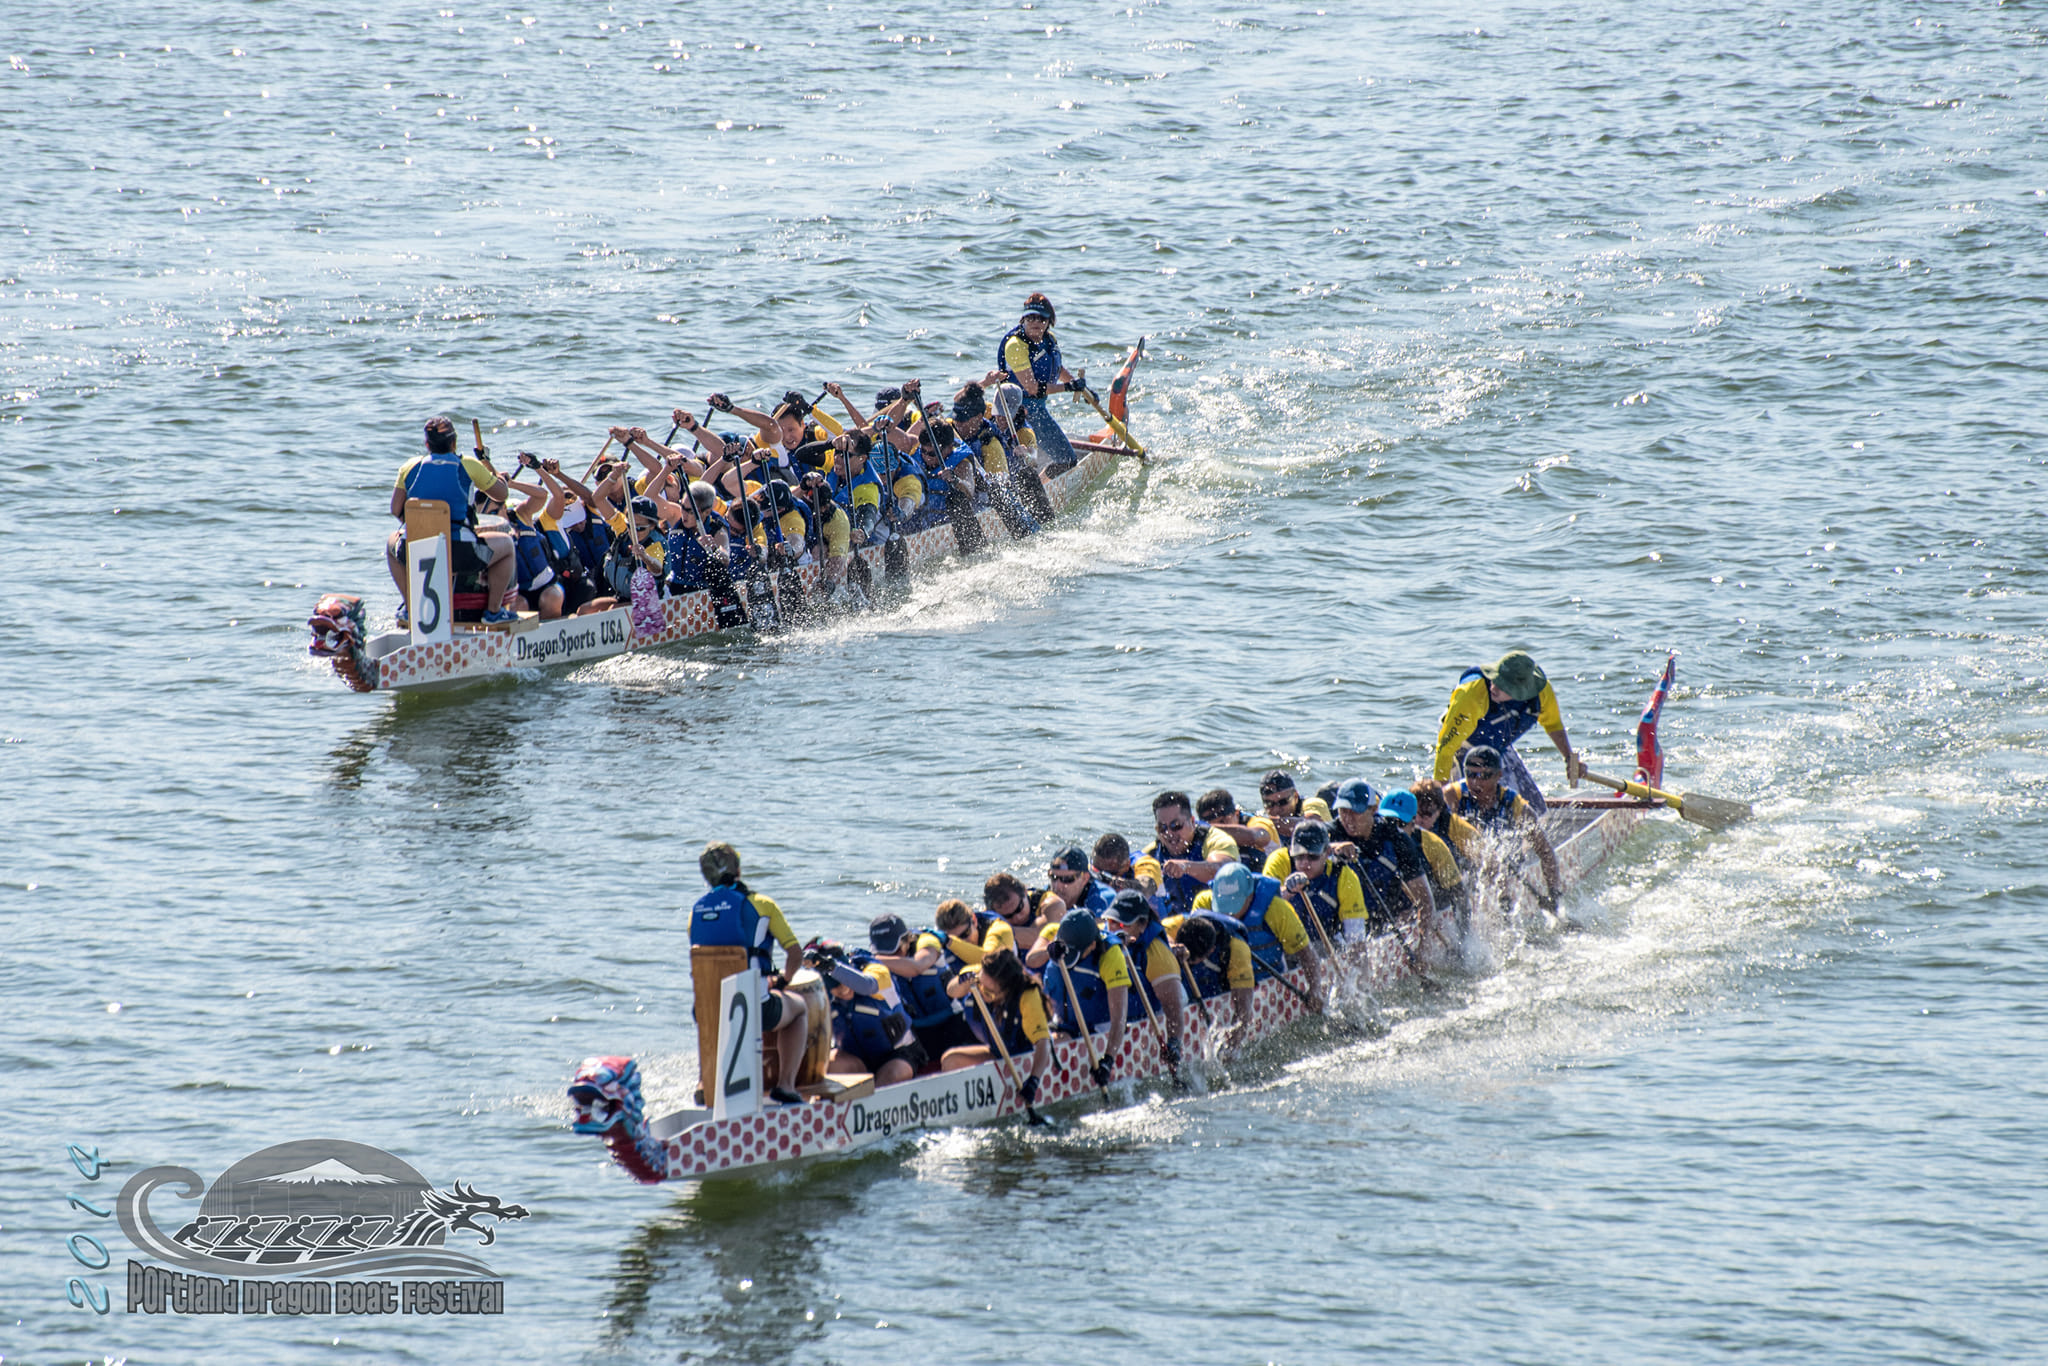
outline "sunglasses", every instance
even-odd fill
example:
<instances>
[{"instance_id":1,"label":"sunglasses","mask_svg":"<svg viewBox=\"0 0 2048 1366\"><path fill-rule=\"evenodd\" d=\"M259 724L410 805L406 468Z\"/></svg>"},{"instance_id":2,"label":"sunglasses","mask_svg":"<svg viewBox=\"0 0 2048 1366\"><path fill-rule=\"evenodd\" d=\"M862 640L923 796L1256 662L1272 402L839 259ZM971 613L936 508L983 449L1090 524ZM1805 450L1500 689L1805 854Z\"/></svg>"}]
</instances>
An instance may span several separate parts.
<instances>
[{"instance_id":1,"label":"sunglasses","mask_svg":"<svg viewBox=\"0 0 2048 1366\"><path fill-rule=\"evenodd\" d=\"M1162 834L1176 833L1190 827L1190 822L1185 819L1177 819L1171 822L1156 824L1156 830Z\"/></svg>"},{"instance_id":2,"label":"sunglasses","mask_svg":"<svg viewBox=\"0 0 2048 1366\"><path fill-rule=\"evenodd\" d=\"M1087 880L1088 875L1084 873L1072 872L1055 872L1050 875L1050 880L1061 883L1082 882Z\"/></svg>"},{"instance_id":3,"label":"sunglasses","mask_svg":"<svg viewBox=\"0 0 2048 1366\"><path fill-rule=\"evenodd\" d=\"M1497 767L1467 764L1464 771L1468 777L1481 776L1497 776L1502 771Z\"/></svg>"}]
</instances>

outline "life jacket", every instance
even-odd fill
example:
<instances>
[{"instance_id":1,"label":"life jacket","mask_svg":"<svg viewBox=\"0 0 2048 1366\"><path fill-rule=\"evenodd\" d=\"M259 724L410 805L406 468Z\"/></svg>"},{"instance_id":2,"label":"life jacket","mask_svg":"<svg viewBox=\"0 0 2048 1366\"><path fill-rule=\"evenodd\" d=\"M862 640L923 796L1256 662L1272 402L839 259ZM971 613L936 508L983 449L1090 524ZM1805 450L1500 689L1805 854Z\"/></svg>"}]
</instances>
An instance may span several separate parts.
<instances>
[{"instance_id":1,"label":"life jacket","mask_svg":"<svg viewBox=\"0 0 2048 1366\"><path fill-rule=\"evenodd\" d=\"M1211 924L1219 934L1218 942L1210 957L1202 959L1190 959L1187 964L1200 998L1208 999L1224 994L1230 989L1227 979L1231 940L1245 941L1247 937L1245 927L1235 919L1206 911L1196 911L1187 920L1202 919Z\"/></svg>"},{"instance_id":2,"label":"life jacket","mask_svg":"<svg viewBox=\"0 0 2048 1366\"><path fill-rule=\"evenodd\" d=\"M904 1008L913 1027L921 1029L935 1027L971 1008L968 1002L951 998L946 991L962 963L947 947L947 937L934 927L926 932L938 937L941 947L938 960L927 970L918 974L896 974L894 980Z\"/></svg>"},{"instance_id":3,"label":"life jacket","mask_svg":"<svg viewBox=\"0 0 2048 1366\"><path fill-rule=\"evenodd\" d=\"M1165 938L1164 931L1157 918L1149 918L1145 930L1134 942L1126 936L1125 951L1135 991L1143 991L1156 1012L1161 1008L1160 998L1145 969L1151 945Z\"/></svg>"},{"instance_id":4,"label":"life jacket","mask_svg":"<svg viewBox=\"0 0 2048 1366\"><path fill-rule=\"evenodd\" d=\"M1091 873L1086 889L1079 901L1069 908L1087 909L1099 919L1108 913L1116 894L1115 889Z\"/></svg>"},{"instance_id":5,"label":"life jacket","mask_svg":"<svg viewBox=\"0 0 2048 1366\"><path fill-rule=\"evenodd\" d=\"M872 996L856 996L844 1001L834 994L831 1000L836 1045L865 1059L879 1060L897 1048L911 1032L912 1022L901 1001L894 983L885 992ZM858 954L852 959L856 967L863 967L872 960L868 955Z\"/></svg>"},{"instance_id":6,"label":"life jacket","mask_svg":"<svg viewBox=\"0 0 2048 1366\"><path fill-rule=\"evenodd\" d=\"M747 949L750 963L765 975L773 971L771 952L769 948L770 926L768 919L752 905L751 895L742 881L711 889L692 906L690 925L691 946L739 946Z\"/></svg>"},{"instance_id":7,"label":"life jacket","mask_svg":"<svg viewBox=\"0 0 2048 1366\"><path fill-rule=\"evenodd\" d=\"M1066 961L1064 974L1058 966L1049 966L1044 975L1046 993L1058 1012L1059 1028L1068 1033L1078 1034L1082 1031L1076 1020L1077 1015L1090 1033L1110 1021L1109 989L1102 980L1101 960L1111 946L1123 948L1122 936L1115 931L1104 931L1092 952L1082 959ZM1066 979L1071 976L1076 1001L1069 1003L1066 992Z\"/></svg>"},{"instance_id":8,"label":"life jacket","mask_svg":"<svg viewBox=\"0 0 2048 1366\"><path fill-rule=\"evenodd\" d=\"M1021 322L1002 336L996 348L995 368L1008 374L1008 364L1004 354L1009 340L1014 337L1024 339L1030 350L1030 365L1032 376L1042 390L1056 380L1063 365L1060 351L1052 327L1048 326L1040 342L1033 345L1025 335Z\"/></svg>"},{"instance_id":9,"label":"life jacket","mask_svg":"<svg viewBox=\"0 0 2048 1366\"><path fill-rule=\"evenodd\" d=\"M1253 952L1276 966L1284 965L1284 951L1277 937L1265 924L1266 913L1281 890L1280 880L1261 875L1254 876L1252 892L1245 909L1238 919L1243 927L1248 945ZM1255 974L1262 979L1273 974L1254 958Z\"/></svg>"},{"instance_id":10,"label":"life jacket","mask_svg":"<svg viewBox=\"0 0 2048 1366\"><path fill-rule=\"evenodd\" d=\"M473 497L476 491L458 453L431 453L411 466L405 474L405 487L408 498L443 501L448 507L452 530L459 527L474 533L475 523Z\"/></svg>"},{"instance_id":11,"label":"life jacket","mask_svg":"<svg viewBox=\"0 0 2048 1366\"><path fill-rule=\"evenodd\" d=\"M1355 866L1326 858L1322 873L1302 888L1301 901L1321 922L1325 931L1335 940L1341 928L1340 901L1339 895L1342 871L1350 867L1356 876Z\"/></svg>"},{"instance_id":12,"label":"life jacket","mask_svg":"<svg viewBox=\"0 0 2048 1366\"><path fill-rule=\"evenodd\" d=\"M586 514L582 521L567 534L585 576L593 581L593 586L602 588L602 584L598 583L608 547L608 529L592 515Z\"/></svg>"},{"instance_id":13,"label":"life jacket","mask_svg":"<svg viewBox=\"0 0 2048 1366\"><path fill-rule=\"evenodd\" d=\"M679 527L666 534L667 551L666 564L667 580L672 593L680 593L705 589L708 585L706 573L709 557L696 536Z\"/></svg>"},{"instance_id":14,"label":"life jacket","mask_svg":"<svg viewBox=\"0 0 2048 1366\"><path fill-rule=\"evenodd\" d=\"M1382 933L1392 928L1397 911L1409 903L1399 865L1388 849L1387 841L1394 833L1381 831L1377 816L1374 830L1358 844L1358 859L1350 865L1358 877L1367 908L1367 928L1369 933Z\"/></svg>"},{"instance_id":15,"label":"life jacket","mask_svg":"<svg viewBox=\"0 0 2048 1366\"><path fill-rule=\"evenodd\" d=\"M554 583L555 573L547 555L545 540L538 528L507 512L507 520L514 537L516 561L515 567L517 591L523 595L535 594Z\"/></svg>"},{"instance_id":16,"label":"life jacket","mask_svg":"<svg viewBox=\"0 0 2048 1366\"><path fill-rule=\"evenodd\" d=\"M1515 825L1515 811L1518 795L1513 789L1503 785L1500 789L1497 802L1491 810L1482 812L1477 800L1464 783L1447 784L1446 795L1456 794L1449 808L1484 833L1493 834L1512 830Z\"/></svg>"},{"instance_id":17,"label":"life jacket","mask_svg":"<svg viewBox=\"0 0 2048 1366\"><path fill-rule=\"evenodd\" d=\"M1157 838L1142 851L1143 855L1157 860L1162 866L1163 892L1167 900L1168 914L1185 914L1191 910L1194 900L1208 885L1186 874L1173 877L1164 877L1163 866L1170 858L1199 862L1205 859L1204 850L1211 826L1208 822L1196 821L1188 840L1186 854L1175 856L1166 854Z\"/></svg>"},{"instance_id":18,"label":"life jacket","mask_svg":"<svg viewBox=\"0 0 2048 1366\"><path fill-rule=\"evenodd\" d=\"M989 1005L984 998L990 1016L995 1020L1002 1043L1021 1069L1036 1046L1027 1037L1023 1029L1020 996L1019 1001L998 1005ZM995 1040L991 1039L980 1009L971 1006L968 1018L971 1031L983 1046L995 1049ZM1025 994L1038 993L1043 1004L1043 992L1037 985L1026 985ZM1047 1007L1046 1013L1049 1019L1052 1012Z\"/></svg>"},{"instance_id":19,"label":"life jacket","mask_svg":"<svg viewBox=\"0 0 2048 1366\"><path fill-rule=\"evenodd\" d=\"M1541 694L1530 700L1493 701L1490 690L1488 696L1489 708L1467 741L1468 745L1485 745L1502 751L1511 746L1536 723L1541 711ZM1459 687L1474 680L1484 681L1483 673L1476 667L1465 670L1458 680Z\"/></svg>"},{"instance_id":20,"label":"life jacket","mask_svg":"<svg viewBox=\"0 0 2048 1366\"><path fill-rule=\"evenodd\" d=\"M1254 846L1248 846L1241 843L1237 845L1239 861L1255 874L1262 873L1268 856L1267 852ZM1249 828L1251 819L1249 814L1240 808L1235 811L1231 823Z\"/></svg>"}]
</instances>

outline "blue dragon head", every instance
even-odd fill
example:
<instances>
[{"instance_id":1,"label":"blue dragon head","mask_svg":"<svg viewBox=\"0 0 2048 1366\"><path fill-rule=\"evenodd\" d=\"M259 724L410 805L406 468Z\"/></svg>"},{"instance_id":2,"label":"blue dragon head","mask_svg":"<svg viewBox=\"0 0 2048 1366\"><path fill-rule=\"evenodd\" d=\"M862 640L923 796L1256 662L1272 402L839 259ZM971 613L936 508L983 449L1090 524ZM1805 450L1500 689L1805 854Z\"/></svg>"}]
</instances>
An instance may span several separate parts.
<instances>
[{"instance_id":1,"label":"blue dragon head","mask_svg":"<svg viewBox=\"0 0 2048 1366\"><path fill-rule=\"evenodd\" d=\"M573 1131L584 1134L606 1135L623 1123L629 1135L637 1135L644 1127L644 1106L637 1064L628 1057L591 1057L582 1063L572 1079L568 1094L574 1108Z\"/></svg>"},{"instance_id":2,"label":"blue dragon head","mask_svg":"<svg viewBox=\"0 0 2048 1366\"><path fill-rule=\"evenodd\" d=\"M604 1136L615 1160L637 1180L649 1184L666 1179L667 1155L646 1121L637 1064L630 1058L613 1056L587 1058L576 1071L567 1092L573 1107L572 1127L576 1133Z\"/></svg>"}]
</instances>

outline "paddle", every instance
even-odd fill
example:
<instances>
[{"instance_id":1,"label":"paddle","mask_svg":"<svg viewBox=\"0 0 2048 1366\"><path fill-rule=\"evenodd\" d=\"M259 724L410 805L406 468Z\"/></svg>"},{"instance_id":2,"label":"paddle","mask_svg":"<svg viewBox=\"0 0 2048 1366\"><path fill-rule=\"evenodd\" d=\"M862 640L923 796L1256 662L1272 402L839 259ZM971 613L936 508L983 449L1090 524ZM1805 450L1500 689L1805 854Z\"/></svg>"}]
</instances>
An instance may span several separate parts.
<instances>
[{"instance_id":1,"label":"paddle","mask_svg":"<svg viewBox=\"0 0 2048 1366\"><path fill-rule=\"evenodd\" d=\"M977 982L968 990L981 1014L993 1045L1003 1059L1009 1072L1013 1086L1022 1100L1023 1082L1019 1069L1003 1040L995 1021L985 1002L980 996L979 983ZM1023 1101L1028 1121L1032 1126L1043 1126L1048 1122L1029 1101Z\"/></svg>"},{"instance_id":2,"label":"paddle","mask_svg":"<svg viewBox=\"0 0 2048 1366\"><path fill-rule=\"evenodd\" d=\"M583 482L589 481L597 466L601 461L612 443L613 438L608 434L605 443L586 469Z\"/></svg>"},{"instance_id":3,"label":"paddle","mask_svg":"<svg viewBox=\"0 0 2048 1366\"><path fill-rule=\"evenodd\" d=\"M1132 436L1124 423L1110 413L1102 404L1095 392L1083 382L1077 381L1074 391L1096 411L1116 436L1128 449L1125 453L1132 455L1143 462L1149 459L1146 449Z\"/></svg>"},{"instance_id":4,"label":"paddle","mask_svg":"<svg viewBox=\"0 0 2048 1366\"><path fill-rule=\"evenodd\" d=\"M1138 995L1148 1017L1159 1033L1163 1058L1171 1040L1165 1025L1151 1000L1148 983L1142 979L1143 968L1128 950L1126 956L1133 970L1134 982L1130 990ZM1180 1075L1178 1063L1170 1063L1168 1071L1175 1085L1185 1088L1186 1084Z\"/></svg>"},{"instance_id":5,"label":"paddle","mask_svg":"<svg viewBox=\"0 0 2048 1366\"><path fill-rule=\"evenodd\" d=\"M1639 799L1658 801L1676 810L1682 819L1715 831L1748 819L1754 814L1750 803L1693 793L1675 794L1640 783L1611 778L1580 767L1580 772L1583 778L1596 784Z\"/></svg>"},{"instance_id":6,"label":"paddle","mask_svg":"<svg viewBox=\"0 0 2048 1366\"><path fill-rule=\"evenodd\" d=\"M1094 1044L1093 1035L1082 1012L1072 980L1063 957L1056 960L1065 989L1066 998L1069 1008L1074 1013L1088 1057L1091 1075L1101 1064ZM1098 1083L1105 1105L1111 1103L1106 1083Z\"/></svg>"}]
</instances>

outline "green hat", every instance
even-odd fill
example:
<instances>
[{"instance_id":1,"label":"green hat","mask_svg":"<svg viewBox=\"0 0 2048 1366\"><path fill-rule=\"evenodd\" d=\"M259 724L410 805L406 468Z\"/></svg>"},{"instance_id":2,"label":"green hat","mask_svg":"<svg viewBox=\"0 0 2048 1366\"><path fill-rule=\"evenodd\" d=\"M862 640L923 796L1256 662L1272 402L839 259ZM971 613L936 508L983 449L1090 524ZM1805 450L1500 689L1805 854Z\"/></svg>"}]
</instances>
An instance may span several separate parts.
<instances>
[{"instance_id":1,"label":"green hat","mask_svg":"<svg viewBox=\"0 0 2048 1366\"><path fill-rule=\"evenodd\" d=\"M1480 666L1481 675L1490 683L1498 686L1516 701L1530 701L1539 696L1547 681L1545 673L1525 651L1517 650L1505 654L1494 666Z\"/></svg>"}]
</instances>

